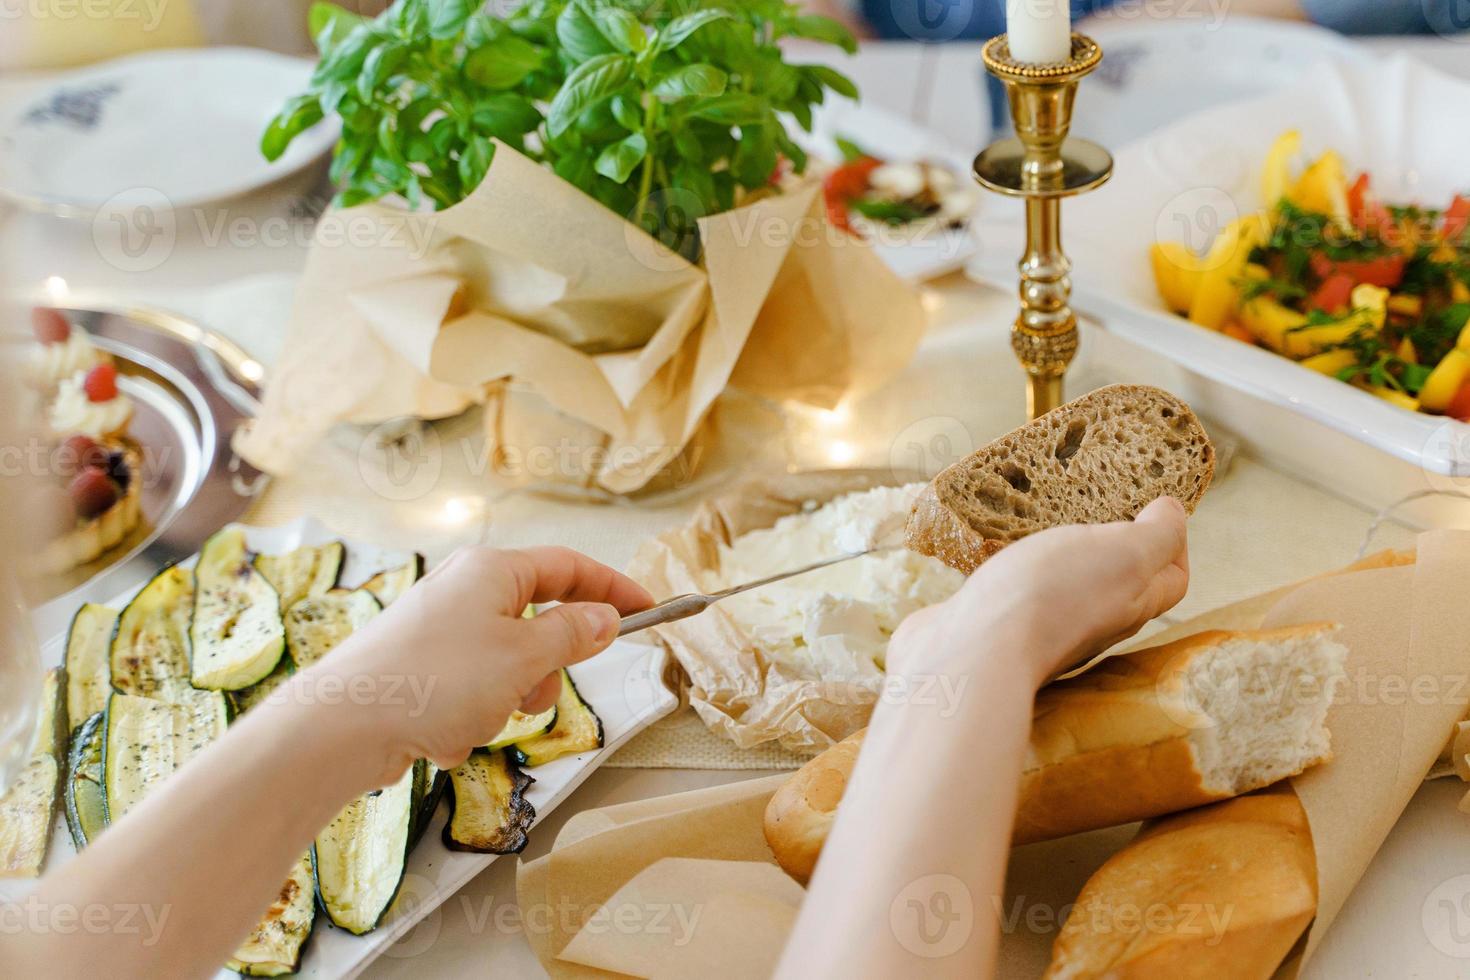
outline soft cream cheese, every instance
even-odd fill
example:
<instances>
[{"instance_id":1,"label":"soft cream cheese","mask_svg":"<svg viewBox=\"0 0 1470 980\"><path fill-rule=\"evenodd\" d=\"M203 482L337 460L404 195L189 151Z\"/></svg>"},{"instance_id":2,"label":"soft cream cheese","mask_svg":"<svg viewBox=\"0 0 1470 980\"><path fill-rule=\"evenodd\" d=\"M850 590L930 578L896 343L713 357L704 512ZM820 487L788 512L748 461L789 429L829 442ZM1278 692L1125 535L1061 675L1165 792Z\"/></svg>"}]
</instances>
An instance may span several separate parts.
<instances>
[{"instance_id":1,"label":"soft cream cheese","mask_svg":"<svg viewBox=\"0 0 1470 980\"><path fill-rule=\"evenodd\" d=\"M74 328L66 341L47 344L35 343L30 353L27 374L32 383L38 387L49 390L80 372L84 373L97 365L109 360L109 355L94 346L85 331Z\"/></svg>"},{"instance_id":2,"label":"soft cream cheese","mask_svg":"<svg viewBox=\"0 0 1470 980\"><path fill-rule=\"evenodd\" d=\"M49 413L49 426L59 436L82 434L95 438L118 434L125 430L133 415L133 404L121 391L113 398L105 402L93 402L89 400L84 389L86 372L79 372L62 382Z\"/></svg>"},{"instance_id":3,"label":"soft cream cheese","mask_svg":"<svg viewBox=\"0 0 1470 980\"><path fill-rule=\"evenodd\" d=\"M882 673L889 639L906 615L953 595L965 576L936 560L899 547L821 569L730 598L719 606L737 621L770 658L799 673L823 680L848 681ZM701 585L712 591L822 560L886 545L901 545L902 530L922 483L903 487L885 487L841 497L822 507L781 519L772 528L752 532L721 548L719 570Z\"/></svg>"}]
</instances>

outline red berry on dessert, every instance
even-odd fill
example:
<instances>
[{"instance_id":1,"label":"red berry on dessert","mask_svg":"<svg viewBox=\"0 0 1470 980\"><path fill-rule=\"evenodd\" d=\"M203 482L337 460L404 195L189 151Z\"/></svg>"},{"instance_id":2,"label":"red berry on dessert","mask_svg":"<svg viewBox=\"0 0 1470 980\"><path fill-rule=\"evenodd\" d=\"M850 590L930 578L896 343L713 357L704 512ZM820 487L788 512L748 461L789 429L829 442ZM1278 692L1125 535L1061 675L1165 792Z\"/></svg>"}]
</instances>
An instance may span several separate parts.
<instances>
[{"instance_id":1,"label":"red berry on dessert","mask_svg":"<svg viewBox=\"0 0 1470 980\"><path fill-rule=\"evenodd\" d=\"M69 485L67 490L77 515L85 519L89 519L100 515L113 505L118 499L118 489L104 469L97 468L87 468L78 473Z\"/></svg>"},{"instance_id":2,"label":"red berry on dessert","mask_svg":"<svg viewBox=\"0 0 1470 980\"><path fill-rule=\"evenodd\" d=\"M58 310L47 307L35 307L31 315L33 333L37 341L44 345L64 343L69 339L71 331L68 321Z\"/></svg>"},{"instance_id":3,"label":"red berry on dessert","mask_svg":"<svg viewBox=\"0 0 1470 980\"><path fill-rule=\"evenodd\" d=\"M110 363L104 363L92 368L87 374L83 383L83 388L88 400L93 403L100 403L110 401L118 396L116 367Z\"/></svg>"}]
</instances>

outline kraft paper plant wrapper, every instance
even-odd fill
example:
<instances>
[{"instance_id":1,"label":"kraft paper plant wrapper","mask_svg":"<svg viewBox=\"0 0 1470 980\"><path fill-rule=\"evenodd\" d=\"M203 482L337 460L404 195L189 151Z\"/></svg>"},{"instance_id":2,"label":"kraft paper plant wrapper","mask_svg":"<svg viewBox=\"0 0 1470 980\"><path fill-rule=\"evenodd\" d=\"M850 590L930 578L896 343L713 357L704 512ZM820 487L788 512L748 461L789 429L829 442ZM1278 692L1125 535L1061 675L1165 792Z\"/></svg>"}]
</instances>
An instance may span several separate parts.
<instances>
[{"instance_id":1,"label":"kraft paper plant wrapper","mask_svg":"<svg viewBox=\"0 0 1470 980\"><path fill-rule=\"evenodd\" d=\"M1461 617L1463 583L1470 578L1470 532L1436 531L1419 536L1416 563L1406 565L1407 556L1376 556L1362 564L1217 609L1150 637L1138 646L1149 646L1208 629L1247 629L1328 620L1342 624L1341 639L1349 648L1346 683L1329 713L1334 759L1290 781L1309 817L1319 866L1318 917L1277 976L1294 977L1314 951L1443 746L1446 733L1467 710L1459 680L1466 671ZM671 975L670 963L688 963L705 980L766 975L792 929L796 911L782 895L751 889L752 872L731 862L770 863L759 824L765 805L784 775L580 814L567 824L550 854L521 868L520 902L574 902L593 909L613 896L635 895L642 905L694 900L683 875L660 862L666 857L697 858L701 920L689 941L669 952L665 937L649 936L634 950L624 935L614 944L581 925L531 938L544 967L557 979L614 976L588 962L631 968L661 950L658 971L633 975ZM1048 964L1059 912L1072 902L1092 871L1133 838L1134 827L1116 827L1013 849L999 915L1003 923L997 977L1038 977ZM1374 695L1395 678L1428 684L1427 695L1404 698ZM990 912L988 898L975 896L977 921ZM571 948L579 963L557 958ZM717 927L711 916L730 918Z\"/></svg>"},{"instance_id":2,"label":"kraft paper plant wrapper","mask_svg":"<svg viewBox=\"0 0 1470 980\"><path fill-rule=\"evenodd\" d=\"M828 228L816 183L699 221L704 251L701 265L691 264L574 187L506 145L499 145L487 177L467 199L439 213L407 213L376 205L331 212L320 223L298 292L286 349L270 380L259 419L236 441L239 452L267 473L289 470L338 422L373 423L405 416L438 419L486 402L486 431L498 459L513 469L526 453L551 445L573 461L535 476L629 493L642 487L691 441L714 400L731 380L761 395L831 406L846 392L876 385L903 366L919 341L926 320L917 293L887 268L867 245Z\"/></svg>"},{"instance_id":3,"label":"kraft paper plant wrapper","mask_svg":"<svg viewBox=\"0 0 1470 980\"><path fill-rule=\"evenodd\" d=\"M824 682L804 676L766 658L747 632L717 604L698 616L655 628L652 633L668 648L686 676L689 702L708 727L743 748L774 740L791 751L815 754L864 727L882 689L882 678L858 678L846 683ZM771 527L780 518L801 511L807 503L822 503L847 493L922 479L889 470L818 471L754 481L702 505L686 525L657 536L640 547L626 571L659 598L701 590L700 572L717 568L719 546L751 531Z\"/></svg>"}]
</instances>

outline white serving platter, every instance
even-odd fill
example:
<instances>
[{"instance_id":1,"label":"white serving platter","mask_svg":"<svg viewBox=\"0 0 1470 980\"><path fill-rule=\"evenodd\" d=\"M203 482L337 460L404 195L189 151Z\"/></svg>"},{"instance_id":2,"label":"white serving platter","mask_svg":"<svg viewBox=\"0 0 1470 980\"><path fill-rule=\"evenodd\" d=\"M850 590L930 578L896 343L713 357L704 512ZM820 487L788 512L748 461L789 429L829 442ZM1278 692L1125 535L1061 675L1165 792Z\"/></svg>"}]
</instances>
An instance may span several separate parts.
<instances>
[{"instance_id":1,"label":"white serving platter","mask_svg":"<svg viewBox=\"0 0 1470 980\"><path fill-rule=\"evenodd\" d=\"M1442 207L1470 185L1470 129L1445 122L1461 118L1470 102L1470 85L1403 57L1366 67L1326 61L1292 85L1264 98L1217 108L1182 121L1121 150L1112 183L1093 193L1067 202L1063 209L1064 243L1074 263L1075 306L1121 338L1175 362L1231 399L1242 394L1275 410L1320 426L1404 463L1428 478L1463 482L1470 474L1470 425L1408 411L1272 353L1194 325L1169 313L1157 296L1147 252L1156 240L1182 241L1199 248L1232 218L1261 208L1259 176L1267 149L1282 131L1300 129L1306 156L1337 149L1351 172L1369 171L1382 199ZM1023 218L1012 202L1000 202L978 228L982 246L971 273L996 283L1013 283L1024 236ZM1235 425L1247 445L1269 446L1273 437L1269 423ZM1335 483L1343 474L1298 470L1318 482Z\"/></svg>"},{"instance_id":2,"label":"white serving platter","mask_svg":"<svg viewBox=\"0 0 1470 980\"><path fill-rule=\"evenodd\" d=\"M572 793L611 753L639 732L674 710L678 700L662 683L666 655L662 648L621 640L600 655L570 669L580 692L603 721L605 746L599 751L564 757L526 771L536 780L526 794L536 811L536 824ZM342 978L355 976L396 940L497 859L495 855L449 851L441 841L449 807L442 805L409 858L406 874L395 904L380 928L359 938L333 927L321 912L303 954L301 978ZM336 540L340 537L314 521L302 520L277 528L245 528L251 550L278 555L299 546ZM365 580L375 572L404 563L408 554L348 542L341 582L350 586ZM59 812L45 870L52 871L76 855L64 818ZM47 669L61 663L65 632L47 637L42 645L42 663ZM0 901L20 898L33 884L24 881L0 881ZM135 589L114 596L109 604L120 609ZM233 972L220 970L220 979L237 977ZM182 564L192 564L197 554Z\"/></svg>"},{"instance_id":3,"label":"white serving platter","mask_svg":"<svg viewBox=\"0 0 1470 980\"><path fill-rule=\"evenodd\" d=\"M282 179L324 155L336 141L339 125L328 119L300 135L277 161L267 161L258 149L265 126L288 98L306 89L313 62L255 49L218 47L144 52L61 74L24 87L0 107L0 194L28 207L78 218L147 206L153 213L225 200Z\"/></svg>"},{"instance_id":4,"label":"white serving platter","mask_svg":"<svg viewBox=\"0 0 1470 980\"><path fill-rule=\"evenodd\" d=\"M1117 148L1186 116L1239 100L1259 97L1293 83L1325 59L1371 66L1372 55L1335 31L1310 24L1243 16L1220 8L1218 15L1199 3L1189 16L1164 18L1148 17L1138 5L1124 4L1089 19L1081 29L1104 48L1103 64L1078 89L1072 132Z\"/></svg>"}]
</instances>

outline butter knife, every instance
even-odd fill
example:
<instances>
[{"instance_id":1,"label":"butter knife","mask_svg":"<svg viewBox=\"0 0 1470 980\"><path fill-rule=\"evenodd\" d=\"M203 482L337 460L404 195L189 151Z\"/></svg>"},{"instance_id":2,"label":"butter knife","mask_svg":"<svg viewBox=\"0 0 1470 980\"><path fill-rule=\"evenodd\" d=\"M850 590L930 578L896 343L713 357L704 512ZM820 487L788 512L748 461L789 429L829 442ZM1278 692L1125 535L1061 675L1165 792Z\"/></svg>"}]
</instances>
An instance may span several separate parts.
<instances>
[{"instance_id":1,"label":"butter knife","mask_svg":"<svg viewBox=\"0 0 1470 980\"><path fill-rule=\"evenodd\" d=\"M618 636L623 636L655 626L692 617L725 598L820 569L869 555L895 550L901 545L874 548L842 555L707 594L697 593L678 595L665 600L645 610L621 618Z\"/></svg>"}]
</instances>

